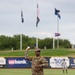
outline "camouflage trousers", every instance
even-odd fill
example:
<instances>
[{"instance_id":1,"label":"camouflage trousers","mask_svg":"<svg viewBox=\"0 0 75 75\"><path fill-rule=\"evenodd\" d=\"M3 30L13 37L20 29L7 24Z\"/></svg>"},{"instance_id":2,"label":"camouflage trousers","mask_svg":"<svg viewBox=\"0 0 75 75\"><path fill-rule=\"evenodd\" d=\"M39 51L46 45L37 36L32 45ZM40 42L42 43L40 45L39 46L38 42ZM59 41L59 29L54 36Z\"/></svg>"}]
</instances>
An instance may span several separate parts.
<instances>
[{"instance_id":1,"label":"camouflage trousers","mask_svg":"<svg viewBox=\"0 0 75 75\"><path fill-rule=\"evenodd\" d=\"M44 73L42 72L36 72L32 73L32 75L44 75Z\"/></svg>"}]
</instances>

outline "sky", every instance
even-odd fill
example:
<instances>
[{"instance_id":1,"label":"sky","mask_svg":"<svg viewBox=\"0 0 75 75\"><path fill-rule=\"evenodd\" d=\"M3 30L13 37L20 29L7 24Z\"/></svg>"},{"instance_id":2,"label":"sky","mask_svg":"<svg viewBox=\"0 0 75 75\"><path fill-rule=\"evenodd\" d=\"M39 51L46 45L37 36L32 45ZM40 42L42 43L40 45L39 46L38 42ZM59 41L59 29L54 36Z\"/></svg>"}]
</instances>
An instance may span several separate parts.
<instances>
[{"instance_id":1,"label":"sky","mask_svg":"<svg viewBox=\"0 0 75 75\"><path fill-rule=\"evenodd\" d=\"M66 39L70 41L72 43L70 44L75 44L75 0L0 0L0 35L12 36L14 35L21 34L21 33L30 37L37 37L37 31L36 22L37 10L36 5L38 2L39 8L39 15L40 21L38 25L38 36L40 39L49 38L57 38L55 37L54 37L56 32L57 32L57 17L54 13L54 9L56 8L61 11L60 12L61 19L58 20L59 22L59 29L60 37L58 38L62 39ZM23 12L24 22L22 25L21 20L21 9Z\"/></svg>"}]
</instances>

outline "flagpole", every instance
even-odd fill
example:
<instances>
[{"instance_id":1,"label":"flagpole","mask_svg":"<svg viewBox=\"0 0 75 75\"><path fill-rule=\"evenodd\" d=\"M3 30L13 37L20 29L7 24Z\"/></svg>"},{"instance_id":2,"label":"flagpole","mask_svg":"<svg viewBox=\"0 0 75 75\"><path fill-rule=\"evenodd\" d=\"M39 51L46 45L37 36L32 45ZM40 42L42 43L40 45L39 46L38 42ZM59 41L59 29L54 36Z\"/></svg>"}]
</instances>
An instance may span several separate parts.
<instances>
[{"instance_id":1,"label":"flagpole","mask_svg":"<svg viewBox=\"0 0 75 75\"><path fill-rule=\"evenodd\" d=\"M36 27L36 33L37 31L36 36L36 48L38 48L38 24L40 20L39 17L39 11L38 0L36 0L37 8L37 16Z\"/></svg>"},{"instance_id":2,"label":"flagpole","mask_svg":"<svg viewBox=\"0 0 75 75\"><path fill-rule=\"evenodd\" d=\"M20 50L22 50L22 34L21 32L20 39Z\"/></svg>"},{"instance_id":3,"label":"flagpole","mask_svg":"<svg viewBox=\"0 0 75 75\"><path fill-rule=\"evenodd\" d=\"M57 40L57 49L59 49L59 35L60 37L59 30L59 19L61 18L60 13L59 15L60 10L57 10L55 7L55 15L57 15L57 34L56 32Z\"/></svg>"},{"instance_id":4,"label":"flagpole","mask_svg":"<svg viewBox=\"0 0 75 75\"><path fill-rule=\"evenodd\" d=\"M59 33L59 19L57 15L57 33ZM57 49L59 49L59 36L57 36Z\"/></svg>"},{"instance_id":5,"label":"flagpole","mask_svg":"<svg viewBox=\"0 0 75 75\"><path fill-rule=\"evenodd\" d=\"M21 25L22 23L21 27L22 28L24 22L23 13L21 9ZM21 29L20 40L20 50L22 50L22 29Z\"/></svg>"},{"instance_id":6,"label":"flagpole","mask_svg":"<svg viewBox=\"0 0 75 75\"><path fill-rule=\"evenodd\" d=\"M22 28L21 26L21 30L20 39L20 50L22 50ZM22 24L23 26L23 23Z\"/></svg>"},{"instance_id":7,"label":"flagpole","mask_svg":"<svg viewBox=\"0 0 75 75\"><path fill-rule=\"evenodd\" d=\"M55 38L53 36L53 50L55 47Z\"/></svg>"},{"instance_id":8,"label":"flagpole","mask_svg":"<svg viewBox=\"0 0 75 75\"><path fill-rule=\"evenodd\" d=\"M38 25L36 28L37 32L36 41L36 48L38 48Z\"/></svg>"},{"instance_id":9,"label":"flagpole","mask_svg":"<svg viewBox=\"0 0 75 75\"><path fill-rule=\"evenodd\" d=\"M36 23L36 50L38 47L38 24L36 20L37 25ZM38 15L38 6L36 11L37 13L37 17ZM38 0L36 0L36 5L38 5Z\"/></svg>"}]
</instances>

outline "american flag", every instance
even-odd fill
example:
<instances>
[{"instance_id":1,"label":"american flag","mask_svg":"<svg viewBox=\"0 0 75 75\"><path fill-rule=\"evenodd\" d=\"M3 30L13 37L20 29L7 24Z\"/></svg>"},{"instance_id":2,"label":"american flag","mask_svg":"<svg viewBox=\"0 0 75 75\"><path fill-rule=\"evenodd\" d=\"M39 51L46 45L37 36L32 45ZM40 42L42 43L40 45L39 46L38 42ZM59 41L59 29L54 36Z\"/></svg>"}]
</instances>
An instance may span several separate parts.
<instances>
[{"instance_id":1,"label":"american flag","mask_svg":"<svg viewBox=\"0 0 75 75\"><path fill-rule=\"evenodd\" d=\"M60 33L55 33L55 36L60 36Z\"/></svg>"},{"instance_id":2,"label":"american flag","mask_svg":"<svg viewBox=\"0 0 75 75\"><path fill-rule=\"evenodd\" d=\"M37 16L36 27L38 27L38 24L40 20L39 17L39 7L37 3Z\"/></svg>"}]
</instances>

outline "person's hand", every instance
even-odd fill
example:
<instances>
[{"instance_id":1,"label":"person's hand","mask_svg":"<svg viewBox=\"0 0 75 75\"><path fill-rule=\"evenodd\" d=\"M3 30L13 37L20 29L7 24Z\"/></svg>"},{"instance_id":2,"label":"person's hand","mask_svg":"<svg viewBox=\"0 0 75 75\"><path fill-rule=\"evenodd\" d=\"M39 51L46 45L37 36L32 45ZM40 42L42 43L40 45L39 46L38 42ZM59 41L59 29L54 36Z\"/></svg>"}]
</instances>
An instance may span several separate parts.
<instances>
[{"instance_id":1,"label":"person's hand","mask_svg":"<svg viewBox=\"0 0 75 75\"><path fill-rule=\"evenodd\" d=\"M35 68L39 68L43 66L41 65L36 65Z\"/></svg>"},{"instance_id":2,"label":"person's hand","mask_svg":"<svg viewBox=\"0 0 75 75\"><path fill-rule=\"evenodd\" d=\"M28 51L30 49L29 45L26 49Z\"/></svg>"}]
</instances>

